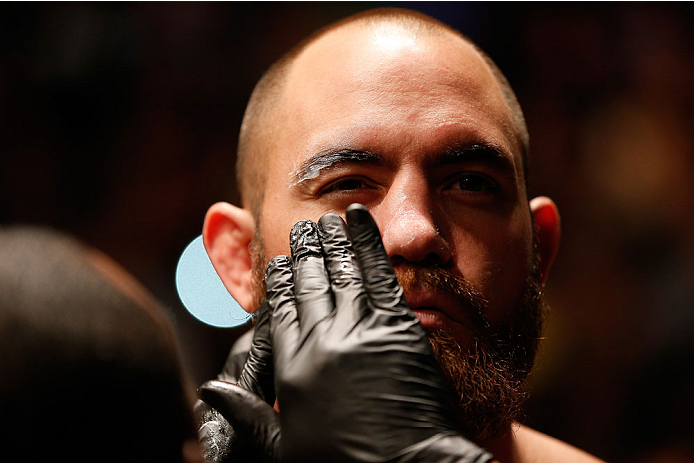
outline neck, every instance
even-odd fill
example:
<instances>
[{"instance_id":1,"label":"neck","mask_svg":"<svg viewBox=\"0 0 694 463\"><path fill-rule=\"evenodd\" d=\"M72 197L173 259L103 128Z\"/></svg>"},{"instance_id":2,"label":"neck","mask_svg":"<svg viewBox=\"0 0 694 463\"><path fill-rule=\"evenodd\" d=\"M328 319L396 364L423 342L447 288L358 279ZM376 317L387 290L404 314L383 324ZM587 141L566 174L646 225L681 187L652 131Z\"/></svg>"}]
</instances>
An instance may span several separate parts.
<instances>
[{"instance_id":1,"label":"neck","mask_svg":"<svg viewBox=\"0 0 694 463\"><path fill-rule=\"evenodd\" d=\"M516 461L518 454L518 449L515 437L515 431L520 424L513 422L503 431L497 436L478 443L484 448L493 454L496 460L501 462Z\"/></svg>"}]
</instances>

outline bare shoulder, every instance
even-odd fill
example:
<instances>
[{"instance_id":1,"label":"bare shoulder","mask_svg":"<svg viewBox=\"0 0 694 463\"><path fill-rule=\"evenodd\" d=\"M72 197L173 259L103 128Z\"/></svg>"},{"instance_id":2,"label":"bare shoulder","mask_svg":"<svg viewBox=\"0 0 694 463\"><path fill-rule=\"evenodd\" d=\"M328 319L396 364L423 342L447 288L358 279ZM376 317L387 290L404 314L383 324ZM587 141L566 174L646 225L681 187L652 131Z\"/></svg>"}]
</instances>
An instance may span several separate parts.
<instances>
[{"instance_id":1,"label":"bare shoulder","mask_svg":"<svg viewBox=\"0 0 694 463\"><path fill-rule=\"evenodd\" d=\"M494 454L501 463L536 463L555 462L578 463L593 463L602 462L602 460L566 443L520 424L514 424L511 432L502 438L485 446Z\"/></svg>"},{"instance_id":2,"label":"bare shoulder","mask_svg":"<svg viewBox=\"0 0 694 463\"><path fill-rule=\"evenodd\" d=\"M604 461L586 452L550 436L522 425L515 425L512 431L514 435L515 446L518 452L519 462L554 462L558 461L565 462L588 463Z\"/></svg>"}]
</instances>

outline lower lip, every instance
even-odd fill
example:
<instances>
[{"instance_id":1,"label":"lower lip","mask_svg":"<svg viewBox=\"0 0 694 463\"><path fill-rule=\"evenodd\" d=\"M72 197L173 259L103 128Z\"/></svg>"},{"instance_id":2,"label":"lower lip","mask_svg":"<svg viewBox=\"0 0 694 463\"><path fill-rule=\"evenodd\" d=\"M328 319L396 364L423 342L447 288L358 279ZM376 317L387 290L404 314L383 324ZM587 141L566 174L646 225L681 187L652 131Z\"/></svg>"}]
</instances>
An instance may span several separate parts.
<instances>
[{"instance_id":1,"label":"lower lip","mask_svg":"<svg viewBox=\"0 0 694 463\"><path fill-rule=\"evenodd\" d=\"M453 321L441 311L430 309L413 309L414 314L415 314L424 328L428 330L436 330L449 327Z\"/></svg>"}]
</instances>

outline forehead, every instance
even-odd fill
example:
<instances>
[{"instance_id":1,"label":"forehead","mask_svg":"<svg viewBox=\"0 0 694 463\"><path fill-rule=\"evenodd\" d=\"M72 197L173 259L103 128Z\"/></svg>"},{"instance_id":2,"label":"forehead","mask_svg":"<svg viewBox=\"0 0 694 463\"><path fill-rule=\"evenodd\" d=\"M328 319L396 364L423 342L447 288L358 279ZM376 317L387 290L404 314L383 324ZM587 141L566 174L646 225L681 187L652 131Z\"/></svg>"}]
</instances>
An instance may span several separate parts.
<instances>
[{"instance_id":1,"label":"forehead","mask_svg":"<svg viewBox=\"0 0 694 463\"><path fill-rule=\"evenodd\" d=\"M431 33L416 33L395 25L383 25L366 28L356 25L331 32L309 45L297 58L289 69L280 103L282 116L275 131L273 169L277 175L293 171L302 161L318 152L345 147L375 151L400 161L428 155L448 145L475 143L485 143L499 148L511 157L522 175L520 151L510 112L499 85L488 66L472 46L460 37L444 30ZM271 172L272 180L283 181Z\"/></svg>"}]
</instances>

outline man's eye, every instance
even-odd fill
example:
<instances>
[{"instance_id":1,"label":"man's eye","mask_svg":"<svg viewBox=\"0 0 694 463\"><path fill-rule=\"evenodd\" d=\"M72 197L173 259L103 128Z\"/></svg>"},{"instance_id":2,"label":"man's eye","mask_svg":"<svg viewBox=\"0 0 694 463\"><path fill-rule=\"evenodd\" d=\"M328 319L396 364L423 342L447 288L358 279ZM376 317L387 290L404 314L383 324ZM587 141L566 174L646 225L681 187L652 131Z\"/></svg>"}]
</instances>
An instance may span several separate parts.
<instances>
[{"instance_id":1,"label":"man's eye","mask_svg":"<svg viewBox=\"0 0 694 463\"><path fill-rule=\"evenodd\" d=\"M323 189L323 194L335 191L348 191L368 188L372 188L366 181L360 178L346 178L333 182Z\"/></svg>"},{"instance_id":2,"label":"man's eye","mask_svg":"<svg viewBox=\"0 0 694 463\"><path fill-rule=\"evenodd\" d=\"M495 181L484 175L480 174L465 174L457 179L451 184L450 189L474 192L491 192L499 189L499 185Z\"/></svg>"}]
</instances>

